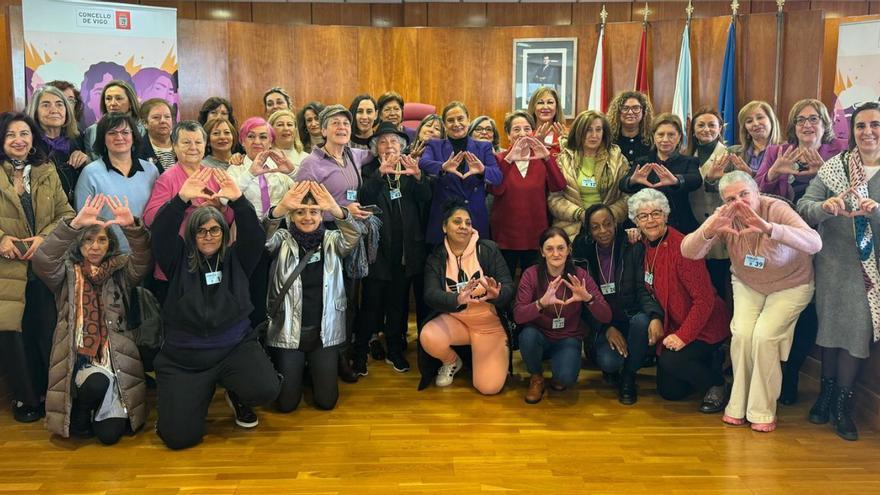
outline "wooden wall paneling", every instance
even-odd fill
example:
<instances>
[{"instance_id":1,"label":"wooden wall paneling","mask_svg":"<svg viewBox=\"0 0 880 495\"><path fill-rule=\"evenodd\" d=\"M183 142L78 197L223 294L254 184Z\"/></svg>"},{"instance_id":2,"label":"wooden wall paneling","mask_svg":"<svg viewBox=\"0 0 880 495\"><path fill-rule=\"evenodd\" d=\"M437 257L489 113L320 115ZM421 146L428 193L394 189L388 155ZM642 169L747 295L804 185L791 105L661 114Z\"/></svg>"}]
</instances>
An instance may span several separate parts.
<instances>
[{"instance_id":1,"label":"wooden wall paneling","mask_svg":"<svg viewBox=\"0 0 880 495\"><path fill-rule=\"evenodd\" d=\"M177 19L197 19L196 5L196 1L154 0L141 0L139 4L144 5L164 7L177 9Z\"/></svg>"},{"instance_id":2,"label":"wooden wall paneling","mask_svg":"<svg viewBox=\"0 0 880 495\"><path fill-rule=\"evenodd\" d=\"M11 72L12 108L21 110L25 108L25 69L24 42L22 12L21 6L9 6L7 10L7 16L8 38L11 67Z\"/></svg>"},{"instance_id":3,"label":"wooden wall paneling","mask_svg":"<svg viewBox=\"0 0 880 495\"><path fill-rule=\"evenodd\" d=\"M866 1L810 1L810 10L822 10L826 19L850 16L868 15L869 11L869 3Z\"/></svg>"},{"instance_id":4,"label":"wooden wall paneling","mask_svg":"<svg viewBox=\"0 0 880 495\"><path fill-rule=\"evenodd\" d=\"M876 1L873 1L869 2L869 14L880 14L880 2Z\"/></svg>"},{"instance_id":5,"label":"wooden wall paneling","mask_svg":"<svg viewBox=\"0 0 880 495\"><path fill-rule=\"evenodd\" d=\"M587 2L572 4L572 25L595 24L599 23L599 14L602 8L602 4L594 2ZM607 22L629 22L635 14L634 13L635 8L631 2L613 2L605 4L606 10L608 14Z\"/></svg>"},{"instance_id":6,"label":"wooden wall paneling","mask_svg":"<svg viewBox=\"0 0 880 495\"><path fill-rule=\"evenodd\" d=\"M615 94L623 91L632 90L634 87L642 26L642 22L630 22L628 23L611 23L606 26L606 47L607 78L606 82L609 86L609 94L612 99ZM648 73L653 95L654 91L653 76L649 66ZM649 50L653 37L651 33L654 28L649 28ZM590 60L594 60L595 50L595 43L593 51L588 54ZM592 64L588 71L592 74ZM652 56L649 51L649 61Z\"/></svg>"},{"instance_id":7,"label":"wooden wall paneling","mask_svg":"<svg viewBox=\"0 0 880 495\"><path fill-rule=\"evenodd\" d=\"M742 26L743 38L743 43L738 46L741 54L739 58L745 66L743 72L745 79L742 87L742 101L763 100L773 105L775 68L776 24L776 16L772 13L766 14L753 14L743 18Z\"/></svg>"},{"instance_id":8,"label":"wooden wall paneling","mask_svg":"<svg viewBox=\"0 0 880 495\"><path fill-rule=\"evenodd\" d=\"M428 26L428 5L425 3L403 3L404 26L411 26L415 27L420 26Z\"/></svg>"},{"instance_id":9,"label":"wooden wall paneling","mask_svg":"<svg viewBox=\"0 0 880 495\"><path fill-rule=\"evenodd\" d=\"M783 49L783 57L780 101L777 108L781 125L786 126L788 111L795 102L804 98L820 98L819 85L822 73L816 69L821 66L824 37L824 24L821 11L797 11L785 14L785 31Z\"/></svg>"},{"instance_id":10,"label":"wooden wall paneling","mask_svg":"<svg viewBox=\"0 0 880 495\"><path fill-rule=\"evenodd\" d=\"M276 24L299 25L305 25L312 24L312 11L311 4L307 3L290 3L261 2L252 4L252 12L253 22L257 23Z\"/></svg>"},{"instance_id":11,"label":"wooden wall paneling","mask_svg":"<svg viewBox=\"0 0 880 495\"><path fill-rule=\"evenodd\" d=\"M480 72L483 54L490 52L476 48L491 31L486 31L462 28L428 29L419 30L418 41L418 50L420 61L418 68L421 102L433 104L439 109L449 102L455 100L463 101L472 112L479 112L482 94L486 88L482 87L483 76ZM492 55L501 56L509 56L510 51ZM502 74L501 78L510 77Z\"/></svg>"},{"instance_id":12,"label":"wooden wall paneling","mask_svg":"<svg viewBox=\"0 0 880 495\"><path fill-rule=\"evenodd\" d=\"M297 106L312 100L318 100L326 104L341 103L347 106L351 102L351 97L360 92L361 87L356 72L358 65L358 28L338 26L297 26L292 28L293 39L290 50L280 62L280 72L287 78L294 81L286 87L293 93ZM311 48L294 50L294 46Z\"/></svg>"},{"instance_id":13,"label":"wooden wall paneling","mask_svg":"<svg viewBox=\"0 0 880 495\"><path fill-rule=\"evenodd\" d=\"M660 2L649 2L649 9L651 13L648 21L683 20L686 16L685 10L688 2L674 1L662 1ZM730 14L730 1L696 1L693 3L694 9L694 18L700 18L721 16ZM644 2L633 2L632 21L642 20L644 6ZM740 2L741 6L741 12L748 12L749 2L745 1Z\"/></svg>"},{"instance_id":14,"label":"wooden wall paneling","mask_svg":"<svg viewBox=\"0 0 880 495\"><path fill-rule=\"evenodd\" d=\"M820 99L828 107L830 112L833 112L834 87L836 72L836 68L839 28L841 18L824 18L824 31L822 55L822 68L820 84Z\"/></svg>"},{"instance_id":15,"label":"wooden wall paneling","mask_svg":"<svg viewBox=\"0 0 880 495\"><path fill-rule=\"evenodd\" d=\"M199 1L196 3L197 15L197 19L202 20L212 20L229 21L252 22L252 3L248 2L231 2Z\"/></svg>"},{"instance_id":16,"label":"wooden wall paneling","mask_svg":"<svg viewBox=\"0 0 880 495\"><path fill-rule=\"evenodd\" d=\"M512 110L513 90L512 83L513 69L513 40L519 38L565 37L554 29L534 26L535 27L503 28L496 28L483 31L485 43L480 68L472 73L480 75L482 88L476 101L466 101L473 118L479 115L487 115L495 119L501 136L502 145L506 146L508 142L503 130L503 120L505 115ZM438 106L442 107L446 101Z\"/></svg>"},{"instance_id":17,"label":"wooden wall paneling","mask_svg":"<svg viewBox=\"0 0 880 495\"><path fill-rule=\"evenodd\" d=\"M299 63L310 53L321 50L323 45L318 44L313 47L317 50L304 50L296 57L296 44L293 34L297 27L287 27L275 29L267 29L263 24L229 22L228 27L228 76L230 97L236 108L237 119L240 123L250 116L264 116L262 97L264 91L273 86L280 86L294 94L294 104L302 104L302 98L296 98L296 91L302 80L319 82L321 71L312 72L309 68L313 67L317 68L317 64L307 63Z\"/></svg>"},{"instance_id":18,"label":"wooden wall paneling","mask_svg":"<svg viewBox=\"0 0 880 495\"><path fill-rule=\"evenodd\" d=\"M489 26L566 26L572 24L572 7L577 4L566 3L487 3L487 21Z\"/></svg>"},{"instance_id":19,"label":"wooden wall paneling","mask_svg":"<svg viewBox=\"0 0 880 495\"><path fill-rule=\"evenodd\" d=\"M754 14L757 13L777 13L777 6L775 0L752 0L750 12ZM804 10L809 10L811 1L806 0L787 0L783 8L784 12L788 12Z\"/></svg>"},{"instance_id":20,"label":"wooden wall paneling","mask_svg":"<svg viewBox=\"0 0 880 495\"><path fill-rule=\"evenodd\" d=\"M8 9L4 8L0 10L0 73L8 74L12 75L12 54L9 24L9 17L7 13ZM11 77L0 77L0 110L5 111L12 109L14 99L12 83Z\"/></svg>"},{"instance_id":21,"label":"wooden wall paneling","mask_svg":"<svg viewBox=\"0 0 880 495\"><path fill-rule=\"evenodd\" d=\"M185 119L195 119L204 100L212 96L231 97L229 82L228 65L230 61L227 42L228 26L226 22L214 21L197 21L178 18L178 50L179 74L178 78L181 116ZM238 108L239 100L233 100L233 104ZM237 110L238 115L242 115L241 110Z\"/></svg>"},{"instance_id":22,"label":"wooden wall paneling","mask_svg":"<svg viewBox=\"0 0 880 495\"><path fill-rule=\"evenodd\" d=\"M371 23L370 4L338 3L312 3L312 23L316 25L362 26L369 26Z\"/></svg>"},{"instance_id":23,"label":"wooden wall paneling","mask_svg":"<svg viewBox=\"0 0 880 495\"><path fill-rule=\"evenodd\" d=\"M703 106L708 106L717 109L722 70L730 21L730 16L693 19L691 26L692 85L693 111Z\"/></svg>"},{"instance_id":24,"label":"wooden wall paneling","mask_svg":"<svg viewBox=\"0 0 880 495\"><path fill-rule=\"evenodd\" d=\"M655 114L669 111L672 105L678 60L685 21L681 20L651 22L651 39L650 56L652 63L652 83L651 90ZM637 60L638 46L638 37L634 36L636 55L630 60ZM635 75L635 62L631 62L633 74L628 78L633 82ZM692 56L695 43L692 35L691 44ZM630 82L630 87L634 83Z\"/></svg>"},{"instance_id":25,"label":"wooden wall paneling","mask_svg":"<svg viewBox=\"0 0 880 495\"><path fill-rule=\"evenodd\" d=\"M483 3L428 3L427 22L427 26L432 27L483 27L487 26L487 5Z\"/></svg>"},{"instance_id":26,"label":"wooden wall paneling","mask_svg":"<svg viewBox=\"0 0 880 495\"><path fill-rule=\"evenodd\" d=\"M418 51L418 28L399 28L385 29L361 28L358 32L358 48L357 93L366 92L376 97L389 90L399 92L407 102L420 102L419 65L422 59Z\"/></svg>"},{"instance_id":27,"label":"wooden wall paneling","mask_svg":"<svg viewBox=\"0 0 880 495\"><path fill-rule=\"evenodd\" d=\"M374 4L370 5L371 25L375 27L397 27L404 26L404 4Z\"/></svg>"}]
</instances>

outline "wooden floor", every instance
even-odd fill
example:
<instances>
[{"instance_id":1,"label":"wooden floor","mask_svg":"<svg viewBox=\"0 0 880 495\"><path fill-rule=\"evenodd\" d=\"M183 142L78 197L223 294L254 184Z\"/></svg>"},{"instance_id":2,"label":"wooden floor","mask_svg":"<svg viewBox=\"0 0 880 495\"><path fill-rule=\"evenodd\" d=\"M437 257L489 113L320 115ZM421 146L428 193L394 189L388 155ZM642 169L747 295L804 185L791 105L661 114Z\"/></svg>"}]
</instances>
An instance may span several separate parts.
<instances>
[{"instance_id":1,"label":"wooden floor","mask_svg":"<svg viewBox=\"0 0 880 495\"><path fill-rule=\"evenodd\" d=\"M827 426L810 425L804 418L815 392L806 392L799 405L780 408L780 428L772 434L755 434L747 428L723 427L719 416L696 413L697 399L680 403L665 402L655 395L651 369L639 376L641 395L637 406L622 406L597 371L583 371L576 390L552 394L537 406L523 403L525 382L513 378L500 396L482 397L471 388L469 377L460 374L450 388L416 392L417 371L398 375L385 363L370 361L370 374L355 385L343 384L337 410L318 412L308 404L289 415L259 409L260 426L249 431L236 428L219 393L210 411L208 433L202 445L179 453L165 449L153 432L155 411L144 430L110 448L92 441L51 438L40 424L16 425L7 410L0 417L0 493L81 494L379 494L444 493L459 495L476 493L629 494L649 493L754 494L880 494L880 435L864 430L860 442L841 441ZM517 370L524 375L517 355Z\"/></svg>"}]
</instances>

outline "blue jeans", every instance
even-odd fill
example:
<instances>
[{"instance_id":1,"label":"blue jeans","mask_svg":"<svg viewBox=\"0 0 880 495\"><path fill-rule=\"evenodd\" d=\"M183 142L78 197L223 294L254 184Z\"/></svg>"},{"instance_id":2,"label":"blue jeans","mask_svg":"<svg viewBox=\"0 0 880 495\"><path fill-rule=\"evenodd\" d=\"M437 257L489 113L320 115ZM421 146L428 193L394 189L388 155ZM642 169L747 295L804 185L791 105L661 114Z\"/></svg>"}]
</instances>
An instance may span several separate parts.
<instances>
[{"instance_id":1,"label":"blue jeans","mask_svg":"<svg viewBox=\"0 0 880 495\"><path fill-rule=\"evenodd\" d=\"M628 355L626 359L616 351L612 349L604 333L597 334L595 349L597 363L602 371L608 373L618 373L622 371L626 373L636 373L644 361L648 348L648 327L651 319L644 313L640 312L630 318L629 322L612 322L612 326L620 330L626 339Z\"/></svg>"},{"instance_id":2,"label":"blue jeans","mask_svg":"<svg viewBox=\"0 0 880 495\"><path fill-rule=\"evenodd\" d=\"M570 337L557 341L549 341L536 326L528 325L522 329L519 337L520 353L529 373L533 375L543 374L543 359L550 359L553 378L568 387L576 383L580 367L581 348L582 344L578 338Z\"/></svg>"}]
</instances>

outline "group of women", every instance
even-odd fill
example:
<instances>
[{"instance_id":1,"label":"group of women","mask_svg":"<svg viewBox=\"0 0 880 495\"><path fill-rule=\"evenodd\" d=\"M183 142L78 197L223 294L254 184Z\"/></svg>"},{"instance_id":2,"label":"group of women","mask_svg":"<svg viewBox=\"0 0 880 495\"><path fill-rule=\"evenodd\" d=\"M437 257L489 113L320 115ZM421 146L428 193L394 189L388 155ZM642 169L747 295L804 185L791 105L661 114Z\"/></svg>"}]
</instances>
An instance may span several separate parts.
<instances>
[{"instance_id":1,"label":"group of women","mask_svg":"<svg viewBox=\"0 0 880 495\"><path fill-rule=\"evenodd\" d=\"M751 101L738 115L741 144L723 143L721 115L709 108L697 110L687 130L674 114L655 114L645 94L625 91L612 100L608 114L585 110L566 126L555 90L543 87L533 94L528 109L508 113L501 127L510 145L503 150L496 121L484 115L472 119L465 104L455 100L411 130L402 125L404 101L400 94L358 95L349 107L310 102L295 112L288 92L275 86L264 94L266 114L237 121L230 101L216 96L205 101L197 119L174 123L169 103L158 100L139 102L128 83L112 80L102 91L102 119L80 133L75 118L76 95L56 81L37 91L25 113L2 113L0 249L0 338L15 397L14 418L25 423L45 416L50 431L62 435L95 436L108 445L145 424L145 369L154 369L158 393L158 434L169 448L186 448L202 441L208 407L219 384L239 426L250 429L260 422L253 408L274 401L279 412L295 411L308 387L316 408L334 409L339 393L337 380L358 381L384 334L387 363L405 373L410 290L416 298L420 387L450 385L458 372L469 367L475 389L486 396L501 392L510 373L512 351L517 345L530 377L524 399L531 404L576 385L585 350L627 405L638 402L637 372L656 357L658 395L671 401L701 395L700 412L723 412L723 423L769 433L777 427L776 401L795 402L798 371L814 341L822 348L822 387L808 420L832 425L843 439L858 438L852 412L854 380L880 333L880 281L873 226L879 219L880 103L865 103L852 113L849 144L836 142L825 105L809 98L793 105L784 137L771 106ZM161 305L162 345L153 355L144 351L143 319L132 318L133 299L148 291ZM734 380L729 384L722 369L728 339Z\"/></svg>"}]
</instances>

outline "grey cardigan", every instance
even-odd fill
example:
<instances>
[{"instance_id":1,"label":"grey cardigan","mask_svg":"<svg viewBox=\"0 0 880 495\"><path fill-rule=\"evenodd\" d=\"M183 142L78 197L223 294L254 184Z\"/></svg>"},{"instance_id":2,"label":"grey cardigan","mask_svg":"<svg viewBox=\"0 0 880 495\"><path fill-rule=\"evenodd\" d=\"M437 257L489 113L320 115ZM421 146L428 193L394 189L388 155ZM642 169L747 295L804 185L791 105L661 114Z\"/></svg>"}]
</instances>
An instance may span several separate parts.
<instances>
[{"instance_id":1,"label":"grey cardigan","mask_svg":"<svg viewBox=\"0 0 880 495\"><path fill-rule=\"evenodd\" d=\"M343 278L343 258L349 254L359 240L360 232L354 225L351 215L343 208L345 218L335 220L339 230L325 230L322 248L324 267L323 311L321 325L321 338L324 348L344 343L346 337L345 324L346 296ZM285 282L299 262L299 247L287 229L278 229L281 219L272 219L267 216L264 221L268 239L265 247L275 258L272 265L267 297L267 309L271 308ZM302 313L302 282L298 277L286 295L277 319L269 318L266 345L286 349L298 349L300 345L300 337Z\"/></svg>"}]
</instances>

